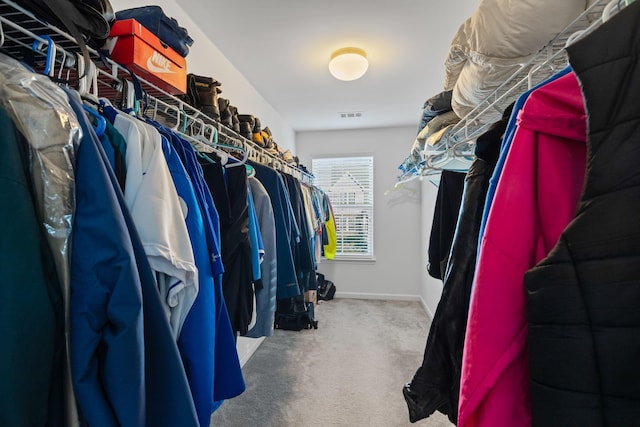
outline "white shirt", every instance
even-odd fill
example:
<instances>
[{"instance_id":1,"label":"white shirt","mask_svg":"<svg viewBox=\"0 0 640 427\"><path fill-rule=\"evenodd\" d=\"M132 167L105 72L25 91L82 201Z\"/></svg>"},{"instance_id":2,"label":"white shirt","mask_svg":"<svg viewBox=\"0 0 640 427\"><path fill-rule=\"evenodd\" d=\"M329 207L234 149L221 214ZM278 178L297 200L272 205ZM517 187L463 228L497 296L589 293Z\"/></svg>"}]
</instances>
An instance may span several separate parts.
<instances>
[{"instance_id":1,"label":"white shirt","mask_svg":"<svg viewBox=\"0 0 640 427\"><path fill-rule=\"evenodd\" d=\"M155 128L133 117L122 113L117 115L113 125L123 136L127 142L126 159L127 174L124 194L126 202L130 210L150 264L155 273L162 302L176 338L178 337L187 314L196 298L198 290L198 273L185 221L186 216L172 179L163 153L161 136Z\"/></svg>"}]
</instances>

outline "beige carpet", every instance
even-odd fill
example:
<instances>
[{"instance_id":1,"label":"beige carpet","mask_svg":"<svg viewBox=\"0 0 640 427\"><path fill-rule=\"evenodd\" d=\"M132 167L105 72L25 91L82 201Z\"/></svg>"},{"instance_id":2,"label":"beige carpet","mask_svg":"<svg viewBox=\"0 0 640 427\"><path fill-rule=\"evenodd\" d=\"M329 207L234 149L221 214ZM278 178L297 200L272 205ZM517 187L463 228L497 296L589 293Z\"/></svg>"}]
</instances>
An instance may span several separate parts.
<instances>
[{"instance_id":1,"label":"beige carpet","mask_svg":"<svg viewBox=\"0 0 640 427\"><path fill-rule=\"evenodd\" d=\"M319 304L316 310L316 318L319 322L319 329L294 332L277 330L274 336L266 339L243 369L247 388L244 394L225 403L212 417L211 427L396 427L413 425L423 427L452 427L445 416L437 412L426 420L411 425L401 390L403 384L411 379L421 362L430 321L419 302L336 299Z\"/></svg>"}]
</instances>

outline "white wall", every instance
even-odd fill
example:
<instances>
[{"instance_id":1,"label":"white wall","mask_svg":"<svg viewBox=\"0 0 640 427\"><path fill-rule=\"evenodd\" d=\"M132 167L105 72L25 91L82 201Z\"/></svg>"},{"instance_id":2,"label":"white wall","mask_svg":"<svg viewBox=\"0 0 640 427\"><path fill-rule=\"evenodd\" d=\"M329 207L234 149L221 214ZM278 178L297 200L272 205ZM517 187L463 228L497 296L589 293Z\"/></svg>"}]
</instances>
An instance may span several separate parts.
<instances>
[{"instance_id":1,"label":"white wall","mask_svg":"<svg viewBox=\"0 0 640 427\"><path fill-rule=\"evenodd\" d=\"M240 113L251 114L259 117L263 126L269 126L274 136L274 140L282 147L296 153L295 132L255 89L251 84L224 56L215 45L215 40L210 40L175 0L157 0L154 4L161 6L165 14L176 19L180 25L188 30L189 34L195 41L187 58L187 71L195 74L214 77L222 83L222 92L221 96L230 100L232 104L238 107ZM149 0L110 0L115 11L149 5ZM215 26L215 19L222 19L218 17L212 17L211 23Z\"/></svg>"},{"instance_id":2,"label":"white wall","mask_svg":"<svg viewBox=\"0 0 640 427\"><path fill-rule=\"evenodd\" d=\"M422 279L421 284L420 295L425 305L428 314L433 319L437 305L440 299L443 287L442 281L434 278L429 275L426 267L428 258L428 241L431 231L433 220L435 204L437 196L438 188L434 183L425 178L422 183L422 215L421 219L422 229L421 235L425 237L421 249L421 262L420 270Z\"/></svg>"},{"instance_id":3,"label":"white wall","mask_svg":"<svg viewBox=\"0 0 640 427\"><path fill-rule=\"evenodd\" d=\"M421 230L421 210L420 187L417 181L408 185L412 191L398 190L385 195L386 191L394 188L399 172L396 167L405 159L416 133L415 126L406 127L333 131L298 132L296 136L298 153L301 162L311 167L311 158L318 157L361 155L374 155L374 249L375 261L323 261L317 269L335 283L340 296L394 299L418 299L421 292L421 268L424 264L423 249L425 238Z\"/></svg>"}]
</instances>

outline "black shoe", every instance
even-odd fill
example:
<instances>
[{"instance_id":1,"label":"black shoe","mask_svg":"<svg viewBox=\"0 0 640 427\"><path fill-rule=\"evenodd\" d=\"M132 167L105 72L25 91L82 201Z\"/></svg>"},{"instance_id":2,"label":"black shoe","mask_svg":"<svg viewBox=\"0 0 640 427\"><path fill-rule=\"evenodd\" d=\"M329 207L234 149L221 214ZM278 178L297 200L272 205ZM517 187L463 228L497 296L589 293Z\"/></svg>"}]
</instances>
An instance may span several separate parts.
<instances>
[{"instance_id":1,"label":"black shoe","mask_svg":"<svg viewBox=\"0 0 640 427\"><path fill-rule=\"evenodd\" d=\"M237 107L233 106L234 105L229 105L229 109L231 113L232 119L232 123L231 128L237 133L241 132L240 131L240 122L238 116L238 112Z\"/></svg>"},{"instance_id":2,"label":"black shoe","mask_svg":"<svg viewBox=\"0 0 640 427\"><path fill-rule=\"evenodd\" d=\"M255 119L253 131L254 135L256 133L260 133L262 129L261 128L261 123L259 118L257 117L255 117Z\"/></svg>"},{"instance_id":3,"label":"black shoe","mask_svg":"<svg viewBox=\"0 0 640 427\"><path fill-rule=\"evenodd\" d=\"M255 122L255 118L253 115L247 114L239 114L238 117L240 123L248 123L250 126L252 133Z\"/></svg>"},{"instance_id":4,"label":"black shoe","mask_svg":"<svg viewBox=\"0 0 640 427\"><path fill-rule=\"evenodd\" d=\"M223 91L218 87L222 84L212 77L201 76L193 74L189 74L188 79L188 87L191 92L188 97L194 107L201 109L200 110L204 113L215 120L220 120L220 111L218 107L218 95ZM195 88L195 94L193 92Z\"/></svg>"},{"instance_id":5,"label":"black shoe","mask_svg":"<svg viewBox=\"0 0 640 427\"><path fill-rule=\"evenodd\" d=\"M239 124L239 128L240 128L239 134L246 139L251 140L252 136L252 129L249 123L247 122L242 122L242 120Z\"/></svg>"}]
</instances>

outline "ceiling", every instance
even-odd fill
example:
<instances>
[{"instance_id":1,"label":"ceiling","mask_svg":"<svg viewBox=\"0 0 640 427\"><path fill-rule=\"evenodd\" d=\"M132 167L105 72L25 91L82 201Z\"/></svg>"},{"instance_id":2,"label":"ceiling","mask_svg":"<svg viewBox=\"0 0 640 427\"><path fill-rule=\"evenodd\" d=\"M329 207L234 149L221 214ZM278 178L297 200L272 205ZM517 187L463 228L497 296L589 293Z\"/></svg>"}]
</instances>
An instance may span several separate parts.
<instances>
[{"instance_id":1,"label":"ceiling","mask_svg":"<svg viewBox=\"0 0 640 427\"><path fill-rule=\"evenodd\" d=\"M225 1L179 0L180 5L243 75L295 131L319 130L417 125L424 100L441 91L444 73L443 64L452 38L459 26L476 8L479 0L325 0L321 1L295 0L229 0ZM363 78L350 82L338 81L330 75L327 68L330 55L334 50L349 46L359 47L366 51L370 62L369 69ZM362 112L361 118L341 118L339 112Z\"/></svg>"}]
</instances>

